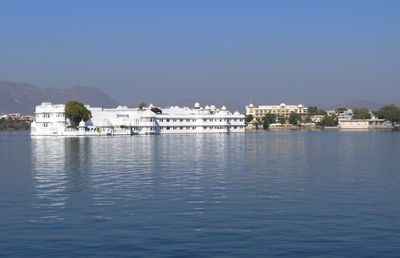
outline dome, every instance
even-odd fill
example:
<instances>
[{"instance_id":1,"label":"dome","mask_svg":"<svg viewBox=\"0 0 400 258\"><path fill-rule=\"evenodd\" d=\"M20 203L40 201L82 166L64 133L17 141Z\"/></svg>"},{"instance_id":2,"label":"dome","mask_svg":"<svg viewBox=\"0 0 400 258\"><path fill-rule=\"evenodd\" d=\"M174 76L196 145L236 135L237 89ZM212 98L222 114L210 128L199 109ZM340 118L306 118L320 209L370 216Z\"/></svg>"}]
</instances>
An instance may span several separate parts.
<instances>
[{"instance_id":1,"label":"dome","mask_svg":"<svg viewBox=\"0 0 400 258\"><path fill-rule=\"evenodd\" d=\"M200 107L200 105L197 101L194 105L194 108L199 109Z\"/></svg>"},{"instance_id":2,"label":"dome","mask_svg":"<svg viewBox=\"0 0 400 258\"><path fill-rule=\"evenodd\" d=\"M221 111L226 111L227 110L226 106L222 106L221 109Z\"/></svg>"},{"instance_id":3,"label":"dome","mask_svg":"<svg viewBox=\"0 0 400 258\"><path fill-rule=\"evenodd\" d=\"M79 124L79 127L85 127L86 125L86 124L82 119Z\"/></svg>"},{"instance_id":4,"label":"dome","mask_svg":"<svg viewBox=\"0 0 400 258\"><path fill-rule=\"evenodd\" d=\"M298 107L299 108L303 108L303 105L299 104Z\"/></svg>"},{"instance_id":5,"label":"dome","mask_svg":"<svg viewBox=\"0 0 400 258\"><path fill-rule=\"evenodd\" d=\"M211 108L208 106L209 105L205 106L205 110L209 110Z\"/></svg>"},{"instance_id":6,"label":"dome","mask_svg":"<svg viewBox=\"0 0 400 258\"><path fill-rule=\"evenodd\" d=\"M150 104L149 107L150 109L156 107L152 104Z\"/></svg>"},{"instance_id":7,"label":"dome","mask_svg":"<svg viewBox=\"0 0 400 258\"><path fill-rule=\"evenodd\" d=\"M252 103L250 103L249 106L251 108L253 108L254 107Z\"/></svg>"},{"instance_id":8,"label":"dome","mask_svg":"<svg viewBox=\"0 0 400 258\"><path fill-rule=\"evenodd\" d=\"M215 105L211 105L210 108L210 109L215 110L216 108L216 106Z\"/></svg>"},{"instance_id":9,"label":"dome","mask_svg":"<svg viewBox=\"0 0 400 258\"><path fill-rule=\"evenodd\" d=\"M287 105L285 103L281 103L280 106L283 107Z\"/></svg>"}]
</instances>

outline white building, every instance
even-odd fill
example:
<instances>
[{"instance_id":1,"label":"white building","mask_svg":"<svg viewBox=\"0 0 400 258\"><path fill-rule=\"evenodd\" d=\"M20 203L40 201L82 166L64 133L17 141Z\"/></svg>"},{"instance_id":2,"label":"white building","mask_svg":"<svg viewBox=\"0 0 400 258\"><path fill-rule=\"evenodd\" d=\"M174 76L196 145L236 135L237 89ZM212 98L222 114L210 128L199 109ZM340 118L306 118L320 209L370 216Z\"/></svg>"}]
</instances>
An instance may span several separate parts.
<instances>
[{"instance_id":1,"label":"white building","mask_svg":"<svg viewBox=\"0 0 400 258\"><path fill-rule=\"evenodd\" d=\"M43 103L36 107L35 120L31 126L31 135L61 135L65 136L86 135L121 135L144 134L203 133L225 133L244 132L244 116L238 112L232 113L227 110L225 106L219 109L214 106L201 107L199 103L196 103L193 108L185 107L173 107L162 109L160 113L155 113L151 111L154 107L152 105L142 110L137 108L129 108L125 106L120 106L116 108L110 109L86 106L91 112L92 118L85 122L81 121L77 129L69 127L69 121L65 117L65 105L54 105L50 103Z\"/></svg>"},{"instance_id":2,"label":"white building","mask_svg":"<svg viewBox=\"0 0 400 258\"><path fill-rule=\"evenodd\" d=\"M338 122L340 123L342 121L347 121L352 120L353 115L353 111L350 109L347 110L338 114Z\"/></svg>"},{"instance_id":3,"label":"white building","mask_svg":"<svg viewBox=\"0 0 400 258\"><path fill-rule=\"evenodd\" d=\"M361 119L343 120L339 120L338 124L338 128L341 129L392 129L393 127L391 123L382 119L378 119L373 117L372 119Z\"/></svg>"},{"instance_id":4,"label":"white building","mask_svg":"<svg viewBox=\"0 0 400 258\"><path fill-rule=\"evenodd\" d=\"M35 108L35 121L32 122L31 127L31 135L61 135L65 132L66 128L65 109L65 105L62 104L54 105L48 102L44 102Z\"/></svg>"},{"instance_id":5,"label":"white building","mask_svg":"<svg viewBox=\"0 0 400 258\"><path fill-rule=\"evenodd\" d=\"M303 115L303 114L307 114L308 108L304 107L302 104L296 105L287 105L284 103L279 104L281 105L260 105L256 108L253 104L249 104L249 105L245 107L245 114L247 115L251 115L255 118L259 118L260 119L269 113L274 114L278 117L283 117L288 118L291 112L292 112Z\"/></svg>"},{"instance_id":6,"label":"white building","mask_svg":"<svg viewBox=\"0 0 400 258\"><path fill-rule=\"evenodd\" d=\"M353 111L350 109L347 110L338 114L338 128L341 129L392 129L393 127L391 123L383 119L379 119L373 116L372 117L371 119L353 119Z\"/></svg>"},{"instance_id":7,"label":"white building","mask_svg":"<svg viewBox=\"0 0 400 258\"><path fill-rule=\"evenodd\" d=\"M178 107L172 107L162 110L162 114L157 114L156 117L157 122L160 133L181 133L196 132L200 133L215 132L227 133L232 132L244 132L244 116L238 112L232 113L227 110L225 106L218 109L214 106L206 106L203 110L197 102L193 108L186 107L182 108Z\"/></svg>"}]
</instances>

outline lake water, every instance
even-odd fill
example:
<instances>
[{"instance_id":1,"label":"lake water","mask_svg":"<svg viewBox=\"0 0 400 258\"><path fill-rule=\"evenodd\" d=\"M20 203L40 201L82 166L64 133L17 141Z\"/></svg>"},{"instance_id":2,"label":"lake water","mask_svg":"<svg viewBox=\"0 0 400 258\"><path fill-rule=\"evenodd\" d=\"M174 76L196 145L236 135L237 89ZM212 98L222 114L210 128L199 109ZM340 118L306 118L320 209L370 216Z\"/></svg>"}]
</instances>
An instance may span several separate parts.
<instances>
[{"instance_id":1,"label":"lake water","mask_svg":"<svg viewBox=\"0 0 400 258\"><path fill-rule=\"evenodd\" d=\"M59 257L117 257L121 256L164 257L265 257L270 256L293 257L400 257L400 132L352 132L322 131L266 132L262 131L242 134L179 135L79 138L32 138L27 134L0 133L0 256Z\"/></svg>"}]
</instances>

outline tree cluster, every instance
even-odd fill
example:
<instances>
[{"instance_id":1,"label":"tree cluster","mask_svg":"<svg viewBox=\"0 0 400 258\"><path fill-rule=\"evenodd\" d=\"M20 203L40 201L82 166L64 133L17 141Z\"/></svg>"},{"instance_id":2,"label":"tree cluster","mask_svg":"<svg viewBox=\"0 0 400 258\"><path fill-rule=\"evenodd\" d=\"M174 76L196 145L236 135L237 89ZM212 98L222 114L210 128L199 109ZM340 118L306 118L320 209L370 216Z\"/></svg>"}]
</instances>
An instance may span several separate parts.
<instances>
[{"instance_id":1,"label":"tree cluster","mask_svg":"<svg viewBox=\"0 0 400 258\"><path fill-rule=\"evenodd\" d=\"M333 127L338 125L338 120L336 116L327 115L327 113L322 120L320 124L321 126L326 127Z\"/></svg>"},{"instance_id":2,"label":"tree cluster","mask_svg":"<svg viewBox=\"0 0 400 258\"><path fill-rule=\"evenodd\" d=\"M308 109L308 113L307 111L308 116L319 115L325 115L326 113L326 111L322 109L320 109L316 106L309 106Z\"/></svg>"},{"instance_id":3,"label":"tree cluster","mask_svg":"<svg viewBox=\"0 0 400 258\"><path fill-rule=\"evenodd\" d=\"M247 124L253 121L254 118L253 115L246 115L245 119L245 123Z\"/></svg>"},{"instance_id":4,"label":"tree cluster","mask_svg":"<svg viewBox=\"0 0 400 258\"><path fill-rule=\"evenodd\" d=\"M400 123L400 108L399 108L393 104L382 107L378 111L374 112L377 117L391 122L393 126L394 125Z\"/></svg>"},{"instance_id":5,"label":"tree cluster","mask_svg":"<svg viewBox=\"0 0 400 258\"><path fill-rule=\"evenodd\" d=\"M277 115L273 114L268 113L267 115L266 113L263 119L263 127L264 129L268 129L270 125L270 124L275 123L276 123L276 116Z\"/></svg>"},{"instance_id":6,"label":"tree cluster","mask_svg":"<svg viewBox=\"0 0 400 258\"><path fill-rule=\"evenodd\" d=\"M355 108L351 111L353 111L353 119L371 119L371 115L370 111L366 108Z\"/></svg>"},{"instance_id":7,"label":"tree cluster","mask_svg":"<svg viewBox=\"0 0 400 258\"><path fill-rule=\"evenodd\" d=\"M74 127L78 126L80 121L85 121L89 120L92 116L90 111L80 102L76 101L69 101L66 106L65 109L65 115L70 121L72 127Z\"/></svg>"},{"instance_id":8,"label":"tree cluster","mask_svg":"<svg viewBox=\"0 0 400 258\"><path fill-rule=\"evenodd\" d=\"M5 130L29 130L30 128L30 121L21 120L17 119L7 119L4 118L0 119L0 131Z\"/></svg>"},{"instance_id":9,"label":"tree cluster","mask_svg":"<svg viewBox=\"0 0 400 258\"><path fill-rule=\"evenodd\" d=\"M295 125L295 126L299 125L302 119L302 116L300 114L293 112L292 111L289 115L289 120L288 118L289 124Z\"/></svg>"}]
</instances>

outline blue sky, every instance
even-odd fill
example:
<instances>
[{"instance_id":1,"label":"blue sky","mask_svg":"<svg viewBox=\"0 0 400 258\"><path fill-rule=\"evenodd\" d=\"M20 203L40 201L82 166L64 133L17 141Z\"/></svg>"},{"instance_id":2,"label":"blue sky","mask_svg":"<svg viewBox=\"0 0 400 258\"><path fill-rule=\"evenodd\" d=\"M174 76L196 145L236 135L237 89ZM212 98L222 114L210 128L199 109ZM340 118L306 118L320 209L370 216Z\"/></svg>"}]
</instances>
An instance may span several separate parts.
<instances>
[{"instance_id":1,"label":"blue sky","mask_svg":"<svg viewBox=\"0 0 400 258\"><path fill-rule=\"evenodd\" d=\"M355 98L384 102L400 102L400 1L381 0L373 1L360 0L292 1L233 1L122 1L40 1L1 0L0 5L0 80L28 82L45 86L65 88L74 85L94 86L101 89L122 103L134 105L141 101L163 104L175 103L182 104L198 100L205 104L230 104L235 105L289 102L322 105L332 105L344 100Z\"/></svg>"}]
</instances>

